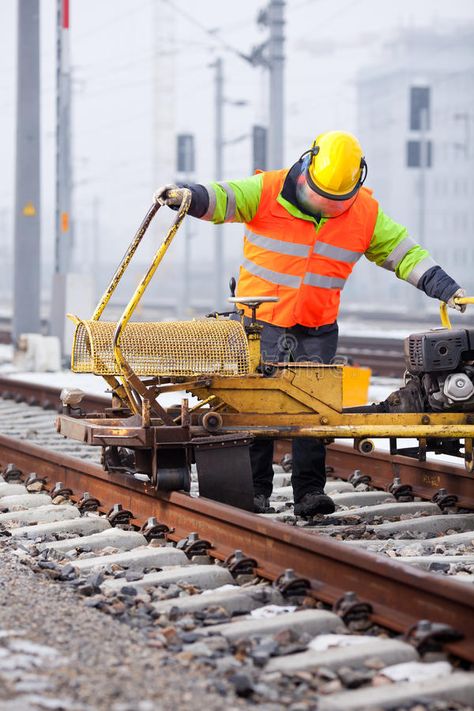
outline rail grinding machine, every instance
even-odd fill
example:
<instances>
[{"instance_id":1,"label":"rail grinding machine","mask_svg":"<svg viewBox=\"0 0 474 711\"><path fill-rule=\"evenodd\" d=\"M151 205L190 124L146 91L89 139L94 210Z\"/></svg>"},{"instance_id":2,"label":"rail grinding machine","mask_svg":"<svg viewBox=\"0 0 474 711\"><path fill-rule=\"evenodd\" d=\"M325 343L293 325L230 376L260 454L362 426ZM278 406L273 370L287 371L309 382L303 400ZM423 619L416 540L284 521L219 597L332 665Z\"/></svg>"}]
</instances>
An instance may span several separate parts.
<instances>
[{"instance_id":1,"label":"rail grinding machine","mask_svg":"<svg viewBox=\"0 0 474 711\"><path fill-rule=\"evenodd\" d=\"M253 493L249 449L254 437L288 438L313 436L331 442L335 437L352 439L357 450L371 452L374 438L390 438L392 453L405 453L424 461L427 450L462 457L469 472L473 471L474 407L474 328L451 329L445 304L441 310L443 328L411 335L405 340L406 384L378 405L343 409L343 366L307 362L263 363L260 351L260 327L256 320L259 306L270 297L229 298L237 306L245 304L254 314L247 326L242 319L219 313L193 321L147 323L129 321L188 211L192 194L187 191L168 233L117 323L100 318L160 206L151 206L90 320L72 317L76 324L71 365L73 372L98 374L106 380L112 395L111 407L96 415L82 412L76 390L63 392L63 413L57 418L57 431L63 435L104 449L103 464L108 471L132 475L144 481L148 491L190 490L190 464L196 462L200 495L252 511ZM164 407L160 401L164 393L187 391L198 401L190 407L189 398L182 398L180 406ZM414 437L418 446L398 449L397 440ZM474 303L471 297L459 301Z\"/></svg>"}]
</instances>

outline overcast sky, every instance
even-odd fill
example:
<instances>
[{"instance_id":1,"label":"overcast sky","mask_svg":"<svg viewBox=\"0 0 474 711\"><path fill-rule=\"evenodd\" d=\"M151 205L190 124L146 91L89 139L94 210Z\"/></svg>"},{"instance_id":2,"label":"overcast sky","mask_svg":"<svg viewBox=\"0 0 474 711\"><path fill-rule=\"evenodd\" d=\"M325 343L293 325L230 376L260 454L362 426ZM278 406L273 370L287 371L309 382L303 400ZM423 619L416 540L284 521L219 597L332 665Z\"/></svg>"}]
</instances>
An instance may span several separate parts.
<instances>
[{"instance_id":1,"label":"overcast sky","mask_svg":"<svg viewBox=\"0 0 474 711\"><path fill-rule=\"evenodd\" d=\"M117 259L150 202L158 172L154 163L156 93L153 89L153 76L163 70L162 98L177 130L197 134L197 180L205 182L213 177L214 145L213 69L209 66L217 55L224 57L227 98L248 101L247 107L225 107L226 140L248 135L252 124L266 119L266 72L248 66L232 49L246 51L266 38L266 30L257 27L256 15L265 2L202 0L71 0L71 49L74 83L73 127L75 202L79 250L76 255L90 252L92 201L100 200L102 251ZM354 78L363 67L375 63L381 44L400 28L411 26L443 26L474 19L474 0L305 0L288 0L286 8L286 163L294 162L317 133L334 127L356 131ZM16 36L16 0L0 0L0 154L3 160L0 175L0 224L12 224L14 173ZM55 0L41 0L42 162L43 252L50 256L53 242L54 175ZM225 175L230 178L248 176L251 165L249 137L225 149ZM193 248L195 260L208 259L213 227L201 224ZM226 234L226 253L237 254L240 248L240 227L232 226ZM174 168L170 166L167 179L174 179ZM166 54L160 53L158 38Z\"/></svg>"}]
</instances>

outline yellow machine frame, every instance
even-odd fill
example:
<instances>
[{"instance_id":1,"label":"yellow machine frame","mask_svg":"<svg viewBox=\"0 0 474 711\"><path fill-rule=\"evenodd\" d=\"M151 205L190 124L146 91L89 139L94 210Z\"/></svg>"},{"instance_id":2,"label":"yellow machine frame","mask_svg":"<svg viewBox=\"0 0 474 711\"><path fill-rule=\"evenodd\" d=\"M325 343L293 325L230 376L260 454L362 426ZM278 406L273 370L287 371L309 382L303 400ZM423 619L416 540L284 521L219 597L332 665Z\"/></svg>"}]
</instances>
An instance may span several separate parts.
<instances>
[{"instance_id":1,"label":"yellow machine frame","mask_svg":"<svg viewBox=\"0 0 474 711\"><path fill-rule=\"evenodd\" d=\"M242 375L226 375L204 372L184 377L155 376L144 380L137 375L122 349L123 335L135 310L178 230L189 208L192 193L185 189L184 197L173 224L115 326L112 347L117 370L117 375L103 375L113 394L113 408L105 418L80 419L63 415L58 418L58 430L64 435L99 445L150 446L150 429L187 427L190 439L207 434L243 433L256 437L315 437L330 440L337 438L351 438L361 451L371 451L366 438L417 438L422 446L430 439L464 439L464 457L467 470L473 470L474 413L431 413L393 414L344 412L342 398L343 366L312 363L285 363L263 364L260 351L260 326L255 322L245 329L248 346L248 372ZM92 316L92 322L98 322L160 205L155 203L149 210ZM161 393L185 390L197 397L199 402L191 408L185 398L178 410L164 408L159 401ZM445 304L441 304L442 325L450 327ZM457 303L474 303L474 298L466 297ZM84 322L72 316L77 325L76 334ZM137 331L150 324L132 324ZM160 436L156 433L152 439L155 447ZM255 309L262 300L255 296Z\"/></svg>"}]
</instances>

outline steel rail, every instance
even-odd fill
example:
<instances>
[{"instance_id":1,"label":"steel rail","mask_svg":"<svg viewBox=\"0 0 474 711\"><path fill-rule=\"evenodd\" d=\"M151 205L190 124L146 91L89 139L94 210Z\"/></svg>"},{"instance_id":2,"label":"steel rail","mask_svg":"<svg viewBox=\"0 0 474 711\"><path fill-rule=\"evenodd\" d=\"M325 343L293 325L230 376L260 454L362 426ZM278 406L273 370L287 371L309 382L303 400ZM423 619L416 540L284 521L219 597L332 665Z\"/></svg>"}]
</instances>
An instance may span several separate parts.
<instances>
[{"instance_id":1,"label":"steel rail","mask_svg":"<svg viewBox=\"0 0 474 711\"><path fill-rule=\"evenodd\" d=\"M24 401L28 403L57 410L61 407L60 395L61 389L54 386L50 386L38 383L33 383L15 378L5 377L0 377L0 396L4 398L9 397L17 401ZM81 406L85 411L102 411L111 404L111 400L110 396L85 393Z\"/></svg>"},{"instance_id":2,"label":"steel rail","mask_svg":"<svg viewBox=\"0 0 474 711\"><path fill-rule=\"evenodd\" d=\"M347 479L352 475L355 469L360 469L362 473L370 476L372 485L381 488L387 488L396 476L400 479L400 483L412 486L414 494L425 499L431 499L441 488L446 489L447 493L458 496L458 506L463 508L474 509L474 474L467 472L462 463L458 465L442 461L436 462L430 461L422 462L412 458L400 455L394 456L386 452L375 451L369 454L365 454L355 451L352 446L340 444L332 444L327 449L326 463L333 468L336 476Z\"/></svg>"},{"instance_id":3,"label":"steel rail","mask_svg":"<svg viewBox=\"0 0 474 711\"><path fill-rule=\"evenodd\" d=\"M59 481L72 489L78 499L85 490L100 500L102 510L107 510L117 503L133 512L139 525L152 515L172 529L169 538L176 541L194 531L212 544L211 555L222 561L237 549L242 549L258 561L257 573L273 581L289 566L299 575L310 580L313 595L323 602L333 604L347 591L354 591L360 599L372 604L374 621L396 632L404 632L421 618L444 623L464 633L464 640L447 646L449 650L464 659L474 662L474 588L397 562L392 559L364 551L329 538L260 517L226 505L176 492L154 496L150 486L123 475L106 473L98 466L45 450L31 444L0 436L0 464L13 462L25 472L34 471L47 478L51 485Z\"/></svg>"}]
</instances>

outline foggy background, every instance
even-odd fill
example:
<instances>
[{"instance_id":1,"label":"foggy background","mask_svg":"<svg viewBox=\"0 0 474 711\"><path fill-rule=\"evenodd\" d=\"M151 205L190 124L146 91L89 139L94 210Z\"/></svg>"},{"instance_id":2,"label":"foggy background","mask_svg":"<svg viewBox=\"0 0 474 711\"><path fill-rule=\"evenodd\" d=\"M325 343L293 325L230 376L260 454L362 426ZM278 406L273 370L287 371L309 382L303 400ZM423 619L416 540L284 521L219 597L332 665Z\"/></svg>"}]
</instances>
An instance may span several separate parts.
<instances>
[{"instance_id":1,"label":"foggy background","mask_svg":"<svg viewBox=\"0 0 474 711\"><path fill-rule=\"evenodd\" d=\"M176 180L176 133L194 133L196 146L196 169L191 179L202 183L214 179L214 61L223 58L225 83L224 134L224 177L234 179L252 174L252 126L268 122L268 71L253 67L237 55L265 41L269 30L256 22L265 1L218 2L210 0L71 0L70 43L73 84L72 109L74 272L92 275L99 296L150 204L153 191L162 183ZM285 11L285 164L291 166L319 133L333 129L351 130L361 139L369 169L367 184L388 214L404 225L469 293L473 292L474 172L474 5L472 0L399 0L396 4L374 0L287 0ZM0 0L0 254L2 266L0 312L11 309L15 157L17 0ZM215 226L192 219L190 246L192 272L190 310L182 312L184 238L180 232L144 300L156 317L203 313L213 308L214 252ZM55 0L41 0L42 272L42 309L48 316L54 253L55 125ZM361 308L411 312L437 308L437 304L385 271L361 259L342 295L342 315ZM421 134L410 126L410 91L418 86L429 90L429 124L425 139L431 142L431 166L425 170L424 234L420 236L420 169L406 164ZM226 278L238 273L244 226L228 225L223 230ZM172 215L161 210L159 223L150 233L132 269L128 286L141 275ZM116 298L124 302L126 284Z\"/></svg>"}]
</instances>

